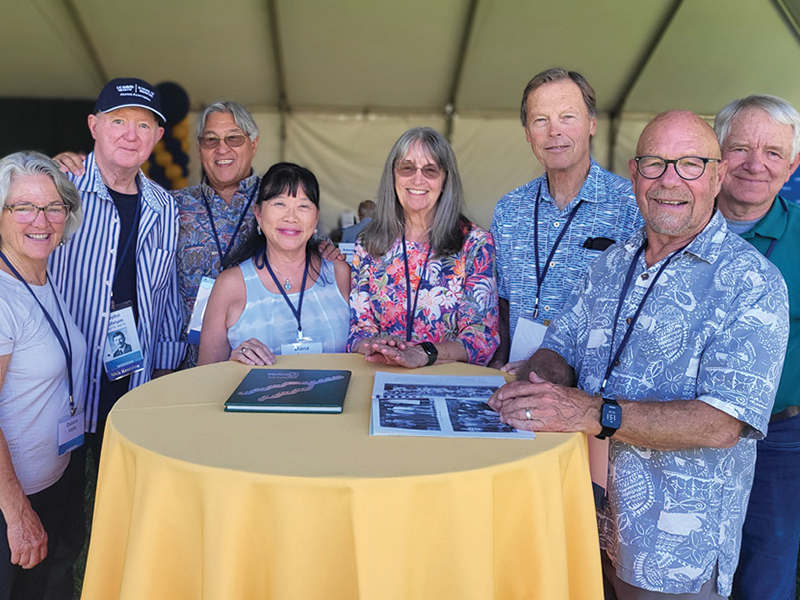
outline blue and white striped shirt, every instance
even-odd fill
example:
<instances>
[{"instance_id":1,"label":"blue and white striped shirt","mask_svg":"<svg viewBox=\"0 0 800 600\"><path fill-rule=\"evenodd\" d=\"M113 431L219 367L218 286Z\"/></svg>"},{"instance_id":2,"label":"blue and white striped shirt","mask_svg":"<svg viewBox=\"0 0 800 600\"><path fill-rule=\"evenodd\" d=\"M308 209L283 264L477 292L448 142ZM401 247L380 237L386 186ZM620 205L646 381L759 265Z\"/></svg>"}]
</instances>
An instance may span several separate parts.
<instances>
[{"instance_id":1,"label":"blue and white striped shirt","mask_svg":"<svg viewBox=\"0 0 800 600\"><path fill-rule=\"evenodd\" d=\"M560 232L577 202L583 202L559 245L542 286L537 323L548 322L556 317L589 268L602 252L584 247L587 238L606 238L616 241L624 241L644 224L629 181L605 170L592 159L590 171L578 195L561 211L550 196L546 174L507 194L499 200L495 209L491 230L495 242L498 289L499 296L509 301L509 330L512 338L520 316L532 320L536 297L537 281L534 242L534 217L535 201L541 186L538 235L540 263L542 270Z\"/></svg>"},{"instance_id":2,"label":"blue and white striped shirt","mask_svg":"<svg viewBox=\"0 0 800 600\"><path fill-rule=\"evenodd\" d=\"M87 342L87 378L86 421L87 431L96 431L100 382L103 368L102 355L111 309L111 292L118 249L120 222L116 207L103 181L93 153L85 160L85 174L78 177L70 176L81 195L84 216L82 226L64 246L56 249L49 260L54 283L58 286L69 310ZM136 252L138 315L137 329L144 359L144 370L130 376L130 389L149 381L153 370L176 368L184 355L185 345L178 341L182 323L177 281L176 254L178 214L172 195L140 173L142 201Z\"/></svg>"}]
</instances>

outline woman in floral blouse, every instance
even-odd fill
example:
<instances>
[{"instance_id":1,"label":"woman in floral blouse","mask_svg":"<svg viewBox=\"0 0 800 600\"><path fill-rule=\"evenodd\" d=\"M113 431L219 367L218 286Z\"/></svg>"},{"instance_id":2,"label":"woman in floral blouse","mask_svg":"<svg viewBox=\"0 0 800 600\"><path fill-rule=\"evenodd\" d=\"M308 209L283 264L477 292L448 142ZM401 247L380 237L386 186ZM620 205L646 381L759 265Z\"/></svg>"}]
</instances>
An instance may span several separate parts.
<instances>
[{"instance_id":1,"label":"woman in floral blouse","mask_svg":"<svg viewBox=\"0 0 800 600\"><path fill-rule=\"evenodd\" d=\"M350 321L349 350L366 355L366 360L414 368L437 363L460 361L483 365L488 363L499 343L496 281L494 275L494 247L490 233L472 223L462 214L463 194L455 156L447 140L431 128L420 127L409 130L396 142L387 159L378 192L376 216L362 232L355 249L350 299Z\"/></svg>"}]
</instances>

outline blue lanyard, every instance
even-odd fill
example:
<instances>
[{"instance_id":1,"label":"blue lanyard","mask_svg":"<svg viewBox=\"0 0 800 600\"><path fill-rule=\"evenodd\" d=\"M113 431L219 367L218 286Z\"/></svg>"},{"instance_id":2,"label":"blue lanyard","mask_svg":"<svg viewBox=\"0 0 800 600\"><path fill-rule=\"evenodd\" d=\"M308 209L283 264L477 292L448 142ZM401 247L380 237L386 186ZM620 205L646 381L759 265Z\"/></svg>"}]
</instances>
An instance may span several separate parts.
<instances>
[{"instance_id":1,"label":"blue lanyard","mask_svg":"<svg viewBox=\"0 0 800 600\"><path fill-rule=\"evenodd\" d=\"M778 241L778 238L772 240L764 256L769 260L774 249ZM788 209L783 198L777 197L781 204L785 213L788 213Z\"/></svg>"},{"instance_id":2,"label":"blue lanyard","mask_svg":"<svg viewBox=\"0 0 800 600\"><path fill-rule=\"evenodd\" d=\"M203 201L209 220L212 233L218 250L218 254L220 258L220 268L224 268L227 259L234 245L237 236L243 223L246 218L251 205L259 188L257 181L241 214L226 250L223 252L221 244L215 225L210 204L204 194Z\"/></svg>"},{"instance_id":3,"label":"blue lanyard","mask_svg":"<svg viewBox=\"0 0 800 600\"><path fill-rule=\"evenodd\" d=\"M646 238L635 254L627 273L619 298L613 324L609 355L609 359L603 380L599 390L596 395L603 396L606 385L614 368L618 364L624 348L629 340L637 320L645 303L660 277L673 258L685 249L688 244L673 252L662 264L642 298L633 316L628 323L628 327L615 353L613 350L617 327L622 307L629 288L632 282L634 273L639 259L647 246Z\"/></svg>"},{"instance_id":4,"label":"blue lanyard","mask_svg":"<svg viewBox=\"0 0 800 600\"><path fill-rule=\"evenodd\" d=\"M411 285L406 241L404 232L403 231L402 239L406 286L406 305L407 312L406 335L406 341L410 342L412 339L413 323L417 308L420 288L426 272L428 260L430 255L430 243L428 248L419 281L414 293L413 307L411 297Z\"/></svg>"},{"instance_id":5,"label":"blue lanyard","mask_svg":"<svg viewBox=\"0 0 800 600\"><path fill-rule=\"evenodd\" d=\"M16 269L2 251L0 251L0 256L16 278L21 281L36 301L39 306L59 343L64 354L67 369L68 381L70 416L74 416L76 409L74 401L74 385L72 369L73 359L72 347L67 322L64 316L59 300L52 283L47 276L46 279L53 293L54 297L64 328L65 341L56 324L33 290Z\"/></svg>"},{"instance_id":6,"label":"blue lanyard","mask_svg":"<svg viewBox=\"0 0 800 600\"><path fill-rule=\"evenodd\" d=\"M298 339L302 338L301 313L304 294L310 263L310 258L307 251L304 270L298 304L296 310L286 292L280 284L268 260L267 255L266 244L263 250L263 257L264 263L273 281L291 310L297 322Z\"/></svg>"},{"instance_id":7,"label":"blue lanyard","mask_svg":"<svg viewBox=\"0 0 800 600\"><path fill-rule=\"evenodd\" d=\"M537 288L533 316L534 319L538 317L538 309L542 285L558 247L582 203L582 199L578 202L571 212L563 228L558 235L550 252L545 265L542 270L540 263L538 237L538 222L539 208L541 197L542 185L540 182L535 203L534 226L534 236L535 264L537 279Z\"/></svg>"}]
</instances>

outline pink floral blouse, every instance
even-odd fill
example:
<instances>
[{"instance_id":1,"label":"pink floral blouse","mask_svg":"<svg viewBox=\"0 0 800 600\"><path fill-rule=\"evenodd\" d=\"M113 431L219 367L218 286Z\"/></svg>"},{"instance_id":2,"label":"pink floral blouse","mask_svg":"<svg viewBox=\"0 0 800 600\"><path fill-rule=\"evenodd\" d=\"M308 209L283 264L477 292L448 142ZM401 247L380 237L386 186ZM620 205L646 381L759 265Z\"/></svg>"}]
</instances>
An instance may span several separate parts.
<instances>
[{"instance_id":1,"label":"pink floral blouse","mask_svg":"<svg viewBox=\"0 0 800 600\"><path fill-rule=\"evenodd\" d=\"M486 365L499 345L497 288L494 270L494 247L491 234L473 224L459 253L445 258L425 261L430 244L407 242L412 297L419 285L417 308L413 320L412 341L423 342L461 341L472 364ZM407 292L402 240L398 240L384 256L377 261L363 248L360 242L356 244L353 264L350 300L350 329L348 350L360 339L385 334L405 337L407 320Z\"/></svg>"}]
</instances>

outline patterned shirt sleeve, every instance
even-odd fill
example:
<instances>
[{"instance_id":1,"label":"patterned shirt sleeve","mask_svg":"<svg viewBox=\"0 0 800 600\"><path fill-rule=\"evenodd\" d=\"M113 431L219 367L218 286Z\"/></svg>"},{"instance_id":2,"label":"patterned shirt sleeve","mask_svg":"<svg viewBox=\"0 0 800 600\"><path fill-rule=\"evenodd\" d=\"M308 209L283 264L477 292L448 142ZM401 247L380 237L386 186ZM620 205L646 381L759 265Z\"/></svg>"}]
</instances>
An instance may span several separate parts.
<instances>
[{"instance_id":1,"label":"patterned shirt sleeve","mask_svg":"<svg viewBox=\"0 0 800 600\"><path fill-rule=\"evenodd\" d=\"M372 302L371 277L374 264L371 256L361 244L357 241L352 265L351 278L350 307L350 330L347 347L347 352L352 352L353 345L360 339L377 336L380 332L379 326L374 314Z\"/></svg>"},{"instance_id":2,"label":"patterned shirt sleeve","mask_svg":"<svg viewBox=\"0 0 800 600\"><path fill-rule=\"evenodd\" d=\"M748 283L723 316L722 324L707 344L700 360L697 379L697 398L749 425L743 431L743 437L762 438L766 433L774 398L780 379L788 336L788 296L785 282L781 276L767 270L772 265L760 265L751 257L741 255L729 266L728 275Z\"/></svg>"},{"instance_id":3,"label":"patterned shirt sleeve","mask_svg":"<svg viewBox=\"0 0 800 600\"><path fill-rule=\"evenodd\" d=\"M487 365L499 345L499 327L497 287L494 271L494 246L491 234L481 229L473 228L466 241L463 252L465 256L465 282L462 300L458 307L458 332L457 339L463 343L472 364Z\"/></svg>"}]
</instances>

